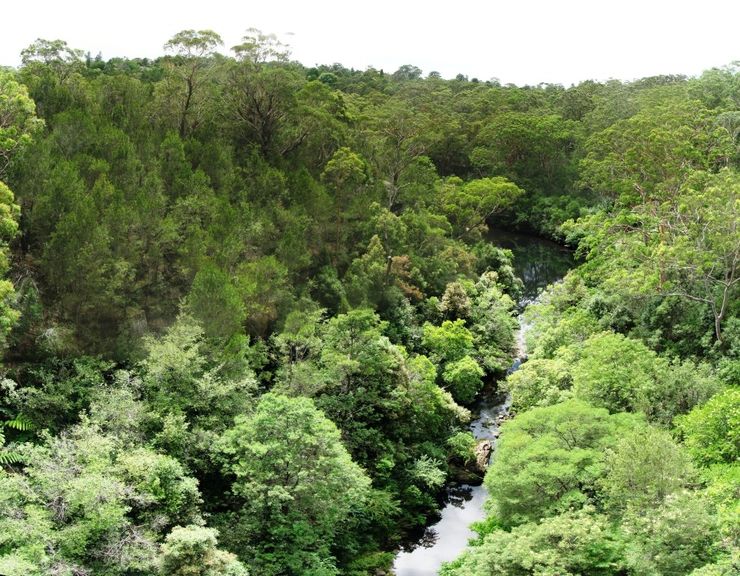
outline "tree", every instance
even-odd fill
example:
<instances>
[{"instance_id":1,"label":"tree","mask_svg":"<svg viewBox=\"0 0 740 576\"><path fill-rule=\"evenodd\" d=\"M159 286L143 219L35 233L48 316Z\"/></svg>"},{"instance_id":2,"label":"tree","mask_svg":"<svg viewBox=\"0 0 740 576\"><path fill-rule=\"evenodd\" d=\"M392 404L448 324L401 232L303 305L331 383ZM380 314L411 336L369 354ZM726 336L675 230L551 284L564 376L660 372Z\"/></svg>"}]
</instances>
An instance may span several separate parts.
<instances>
[{"instance_id":1,"label":"tree","mask_svg":"<svg viewBox=\"0 0 740 576\"><path fill-rule=\"evenodd\" d=\"M10 73L0 71L0 276L5 276L9 269L8 254L9 250L8 245L17 235L19 228L18 222L20 210L16 204L13 191L2 181L14 155L18 153L31 142L33 135L39 132L44 122L35 117L35 104L28 95L27 89L16 81ZM19 313L13 306L15 292L12 282L3 278L0 282L0 349L4 349L7 336L19 318Z\"/></svg>"},{"instance_id":2,"label":"tree","mask_svg":"<svg viewBox=\"0 0 740 576\"><path fill-rule=\"evenodd\" d=\"M393 260L387 255L379 238L376 234L372 238L365 254L353 261L348 270L345 279L345 283L347 287L347 295L350 305L357 306L369 306L377 308L379 303L383 302L386 292L392 280L391 276Z\"/></svg>"},{"instance_id":3,"label":"tree","mask_svg":"<svg viewBox=\"0 0 740 576\"><path fill-rule=\"evenodd\" d=\"M82 50L71 48L64 40L53 40L37 39L33 44L21 51L22 67L19 74L36 103L39 115L49 121L58 113L65 111L81 95L79 89L83 80L80 73L84 70L83 54Z\"/></svg>"},{"instance_id":4,"label":"tree","mask_svg":"<svg viewBox=\"0 0 740 576\"><path fill-rule=\"evenodd\" d=\"M36 109L35 104L28 94L27 88L15 80L14 75L8 72L0 71L0 180L4 175L14 154L18 153L22 148L31 142L32 137L42 129L44 122L36 117Z\"/></svg>"},{"instance_id":5,"label":"tree","mask_svg":"<svg viewBox=\"0 0 740 576\"><path fill-rule=\"evenodd\" d=\"M363 158L347 147L340 147L327 163L321 175L321 179L327 186L333 197L334 209L334 262L341 256L341 247L347 242L347 232L345 228L345 220L355 214L358 208L363 205L369 179L369 174L367 164Z\"/></svg>"},{"instance_id":6,"label":"tree","mask_svg":"<svg viewBox=\"0 0 740 576\"><path fill-rule=\"evenodd\" d=\"M685 444L690 454L698 464L705 466L722 463L735 464L740 456L740 391L736 388L731 388L711 398L702 406L696 407L693 411L679 419L678 426L683 435Z\"/></svg>"},{"instance_id":7,"label":"tree","mask_svg":"<svg viewBox=\"0 0 740 576\"><path fill-rule=\"evenodd\" d=\"M226 339L240 332L245 318L245 308L239 293L228 276L215 266L207 265L197 273L187 299L187 308L195 319L199 321L208 337Z\"/></svg>"},{"instance_id":8,"label":"tree","mask_svg":"<svg viewBox=\"0 0 740 576\"><path fill-rule=\"evenodd\" d=\"M648 349L642 342L609 332L605 332L595 335L586 340L576 353L577 360L571 369L573 381L573 390L576 396L614 412L645 409L648 391L652 387L660 368L668 369L664 362L657 361L655 353Z\"/></svg>"},{"instance_id":9,"label":"tree","mask_svg":"<svg viewBox=\"0 0 740 576\"><path fill-rule=\"evenodd\" d=\"M92 427L79 426L56 438L47 437L41 445L23 447L25 466L23 471L12 472L0 471L0 569L15 567L10 573L40 575L62 570L69 573L96 573L122 576L135 572L156 573L157 549L168 530L179 523L202 522L197 508L200 501L196 480L186 474L181 464L171 457L158 454L147 448L131 448L119 439L102 435Z\"/></svg>"},{"instance_id":10,"label":"tree","mask_svg":"<svg viewBox=\"0 0 740 576\"><path fill-rule=\"evenodd\" d=\"M736 297L740 278L740 231L737 226L740 219L740 173L725 168L716 175L696 174L683 189L678 203L665 203L658 211L660 243L656 246L651 259L653 265L657 264L662 275L662 292L707 304L711 309L714 320L714 329L717 340L722 343L722 325L731 304Z\"/></svg>"},{"instance_id":11,"label":"tree","mask_svg":"<svg viewBox=\"0 0 740 576\"><path fill-rule=\"evenodd\" d=\"M39 38L29 46L21 51L21 60L23 64L27 66L34 62L41 62L45 64L51 64L60 65L79 62L83 54L82 50L70 48L65 40L49 40Z\"/></svg>"},{"instance_id":12,"label":"tree","mask_svg":"<svg viewBox=\"0 0 740 576\"><path fill-rule=\"evenodd\" d=\"M615 444L619 435L633 426L635 421L620 416L610 416L606 410L593 407L581 401L571 400L554 406L530 409L504 425L494 459L486 474L485 483L491 495L489 502L490 512L502 526L509 527L582 507L592 501L593 485L605 474L604 449Z\"/></svg>"},{"instance_id":13,"label":"tree","mask_svg":"<svg viewBox=\"0 0 740 576\"><path fill-rule=\"evenodd\" d=\"M474 339L472 334L465 326L465 320L459 319L454 321L446 320L438 327L427 322L423 327L422 344L430 351L432 359L438 362L450 362L458 360L472 353Z\"/></svg>"},{"instance_id":14,"label":"tree","mask_svg":"<svg viewBox=\"0 0 740 576\"><path fill-rule=\"evenodd\" d=\"M421 69L413 65L408 64L400 66L392 75L392 79L399 81L417 80L421 78L423 73Z\"/></svg>"},{"instance_id":15,"label":"tree","mask_svg":"<svg viewBox=\"0 0 740 576\"><path fill-rule=\"evenodd\" d=\"M591 136L586 143L586 156L581 163L581 184L616 201L620 207L642 206L647 209L654 208L675 196L693 171L706 170L723 165L733 147L726 131L718 130L714 124L713 113L702 106L699 102L685 99L681 89L666 87L648 92L642 104L642 110L627 119L618 121L606 129Z\"/></svg>"},{"instance_id":16,"label":"tree","mask_svg":"<svg viewBox=\"0 0 740 576\"><path fill-rule=\"evenodd\" d=\"M722 546L715 516L709 503L699 494L688 492L679 492L667 497L662 505L641 510L628 516L624 522L626 530L631 536L626 553L627 563L635 574L656 575L674 575L679 576L695 573L693 571L718 558Z\"/></svg>"},{"instance_id":17,"label":"tree","mask_svg":"<svg viewBox=\"0 0 740 576\"><path fill-rule=\"evenodd\" d=\"M458 177L450 177L441 184L439 192L439 207L443 213L447 215L453 226L455 235L459 239L486 229L486 222L492 216L511 206L524 192L517 185L502 177L485 178L474 180L464 183Z\"/></svg>"},{"instance_id":18,"label":"tree","mask_svg":"<svg viewBox=\"0 0 740 576\"><path fill-rule=\"evenodd\" d=\"M282 309L289 302L290 296L288 278L288 270L275 256L266 256L256 260L240 264L237 269L234 284L237 293L241 299L246 313L247 325L251 334L263 337L267 335L271 327L279 317Z\"/></svg>"},{"instance_id":19,"label":"tree","mask_svg":"<svg viewBox=\"0 0 740 576\"><path fill-rule=\"evenodd\" d=\"M585 235L583 246L593 263L611 283L627 286L634 296L653 294L678 297L707 305L712 311L715 338L722 343L722 323L737 290L740 243L737 229L738 175L728 166L736 150L731 134L715 122L715 113L702 107L698 102L681 100L681 92L666 88L652 92L641 112L591 137L587 145L588 154L581 164L583 185L609 198L611 207L565 229Z\"/></svg>"},{"instance_id":20,"label":"tree","mask_svg":"<svg viewBox=\"0 0 740 576\"><path fill-rule=\"evenodd\" d=\"M222 343L209 348L202 327L190 316L182 313L170 328L160 338L148 337L144 340L146 356L142 363L143 394L150 409L159 416L161 424L157 443L193 467L201 470L213 467L207 457L216 436L228 427L235 416L247 412L254 402L253 398L257 385L255 375L249 363L246 339L233 338L225 347Z\"/></svg>"},{"instance_id":21,"label":"tree","mask_svg":"<svg viewBox=\"0 0 740 576\"><path fill-rule=\"evenodd\" d=\"M209 59L214 53L215 49L223 44L221 37L215 32L211 30L203 30L197 31L191 29L181 31L171 38L165 45L165 50L173 52L177 55L174 62L174 73L184 82L184 92L180 109L179 134L181 138L185 138L190 127L197 123L197 118L189 123L189 117L198 113L197 108L203 104L197 100L201 99L200 88L209 64Z\"/></svg>"},{"instance_id":22,"label":"tree","mask_svg":"<svg viewBox=\"0 0 740 576\"><path fill-rule=\"evenodd\" d=\"M497 272L483 272L476 284L472 286L471 291L473 303L469 321L476 351L474 356L481 366L489 373L501 373L509 368L516 351L515 331L518 325L514 315L515 304L511 297L503 293L502 288L498 281L499 277Z\"/></svg>"},{"instance_id":23,"label":"tree","mask_svg":"<svg viewBox=\"0 0 740 576\"><path fill-rule=\"evenodd\" d=\"M370 484L362 469L354 463L341 442L339 431L307 398L290 398L273 394L263 395L253 414L236 418L234 427L224 433L216 447L226 472L234 477L232 488L238 506L230 539L239 546L240 556L254 568L256 574L321 574L320 566L331 562L329 544L350 512L359 508L368 491Z\"/></svg>"},{"instance_id":24,"label":"tree","mask_svg":"<svg viewBox=\"0 0 740 576\"><path fill-rule=\"evenodd\" d=\"M512 395L512 408L517 412L529 410L537 406L546 406L556 404L568 399L571 395L569 391L572 385L572 377L570 368L566 362L560 359L538 358L532 358L507 377L504 383L504 388Z\"/></svg>"},{"instance_id":25,"label":"tree","mask_svg":"<svg viewBox=\"0 0 740 576\"><path fill-rule=\"evenodd\" d=\"M175 527L167 536L161 548L161 556L160 575L165 576L248 576L248 572L233 554L219 550L217 546L217 538L218 532L214 529L193 525L183 527Z\"/></svg>"},{"instance_id":26,"label":"tree","mask_svg":"<svg viewBox=\"0 0 740 576\"><path fill-rule=\"evenodd\" d=\"M547 114L537 111L506 111L487 118L475 140L476 146L470 154L471 162L482 176L504 176L531 193L536 191L553 192L568 185L570 177L569 170L570 158L578 138L578 130L575 124L555 114Z\"/></svg>"},{"instance_id":27,"label":"tree","mask_svg":"<svg viewBox=\"0 0 740 576\"><path fill-rule=\"evenodd\" d=\"M372 157L386 192L385 208L396 213L401 205L410 203L405 191L414 185L413 180L404 178L412 171L415 164L423 155L426 149L427 130L431 124L428 116L422 112L410 110L408 105L399 98L389 98L371 112L368 124L370 131L370 142L373 147Z\"/></svg>"},{"instance_id":28,"label":"tree","mask_svg":"<svg viewBox=\"0 0 740 576\"><path fill-rule=\"evenodd\" d=\"M574 575L615 576L626 573L623 546L620 536L609 524L608 518L593 513L592 509L565 513L561 515L516 527L510 531L496 530L485 536L478 545L470 548L457 560L445 566L439 574L443 576L518 576L526 574L548 575Z\"/></svg>"},{"instance_id":29,"label":"tree","mask_svg":"<svg viewBox=\"0 0 740 576\"><path fill-rule=\"evenodd\" d=\"M0 276L5 276L9 269L8 255L9 251L8 244L16 235L18 231L18 224L19 208L14 202L13 192L0 180ZM12 329L18 320L20 315L14 304L16 294L15 289L11 281L1 277L0 282L0 350L5 348L6 340Z\"/></svg>"},{"instance_id":30,"label":"tree","mask_svg":"<svg viewBox=\"0 0 740 576\"><path fill-rule=\"evenodd\" d=\"M645 426L629 432L608 450L606 458L606 473L600 483L604 494L605 504L610 509L619 511L629 509L639 514L643 514L662 504L667 497L690 485L695 479L695 472L684 450L674 442L668 432Z\"/></svg>"},{"instance_id":31,"label":"tree","mask_svg":"<svg viewBox=\"0 0 740 576\"><path fill-rule=\"evenodd\" d=\"M269 62L286 62L290 54L289 47L278 40L276 35L271 33L266 34L255 28L249 28L242 39L242 43L231 48L237 55L239 59L251 62L252 64L259 65Z\"/></svg>"},{"instance_id":32,"label":"tree","mask_svg":"<svg viewBox=\"0 0 740 576\"><path fill-rule=\"evenodd\" d=\"M231 118L242 142L256 144L265 159L272 160L283 157L299 147L309 134L298 123L299 109L297 98L302 79L294 69L279 65L262 65L250 59L243 59L230 69L226 89L226 97Z\"/></svg>"},{"instance_id":33,"label":"tree","mask_svg":"<svg viewBox=\"0 0 740 576\"><path fill-rule=\"evenodd\" d=\"M399 347L393 345L383 333L387 325L370 309L365 308L350 311L330 319L323 330L323 345L319 362L327 376L327 384L317 399L317 403L340 429L345 443L356 460L368 468L386 449L385 441L388 426L394 418L396 403L394 392L405 380L403 352Z\"/></svg>"},{"instance_id":34,"label":"tree","mask_svg":"<svg viewBox=\"0 0 740 576\"><path fill-rule=\"evenodd\" d=\"M449 362L445 365L442 375L442 379L449 387L455 401L464 405L472 403L478 393L483 386L482 378L485 374L483 370L475 360L469 356L465 356L457 360Z\"/></svg>"},{"instance_id":35,"label":"tree","mask_svg":"<svg viewBox=\"0 0 740 576\"><path fill-rule=\"evenodd\" d=\"M443 296L440 302L440 309L450 320L461 319L465 320L471 315L471 301L463 285L458 281L447 284Z\"/></svg>"}]
</instances>

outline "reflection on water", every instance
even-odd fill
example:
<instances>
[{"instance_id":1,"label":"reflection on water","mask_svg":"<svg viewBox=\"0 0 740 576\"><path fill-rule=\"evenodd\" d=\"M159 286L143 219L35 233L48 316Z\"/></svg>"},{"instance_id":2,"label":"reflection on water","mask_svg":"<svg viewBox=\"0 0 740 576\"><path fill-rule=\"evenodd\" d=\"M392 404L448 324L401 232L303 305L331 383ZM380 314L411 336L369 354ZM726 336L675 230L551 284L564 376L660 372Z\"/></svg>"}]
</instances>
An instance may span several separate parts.
<instances>
[{"instance_id":1,"label":"reflection on water","mask_svg":"<svg viewBox=\"0 0 740 576\"><path fill-rule=\"evenodd\" d=\"M449 488L447 492L447 505L458 507L460 508L465 506L465 504L471 500L473 496L472 491L472 486L465 484L460 485L454 485Z\"/></svg>"},{"instance_id":2,"label":"reflection on water","mask_svg":"<svg viewBox=\"0 0 740 576\"><path fill-rule=\"evenodd\" d=\"M412 551L399 553L394 564L394 572L399 576L431 576L436 574L443 563L453 560L465 549L469 540L475 536L469 525L484 518L483 505L487 494L484 486L469 486L465 485L466 495L458 494L456 505L448 504L442 509L440 521L428 529L419 546Z\"/></svg>"},{"instance_id":3,"label":"reflection on water","mask_svg":"<svg viewBox=\"0 0 740 576\"><path fill-rule=\"evenodd\" d=\"M466 548L469 540L475 536L469 526L474 522L485 519L484 503L488 493L484 486L463 485L448 486L445 504L440 513L440 520L428 528L420 540L407 550L400 551L394 563L394 573L398 576L435 576L444 562L448 562L458 557ZM487 238L494 244L512 250L515 258L514 266L525 287L520 308L535 300L542 289L563 277L573 263L572 252L555 243L532 236L498 231L492 231ZM477 407L478 418L470 424L470 429L476 439L489 439L494 449L502 416L507 413L510 401L508 397L483 397ZM520 328L518 336L519 358L515 359L508 372L517 370L526 354L524 343L524 334L527 328L520 316Z\"/></svg>"},{"instance_id":4,"label":"reflection on water","mask_svg":"<svg viewBox=\"0 0 740 576\"><path fill-rule=\"evenodd\" d=\"M534 236L506 231L491 229L487 235L487 239L494 245L509 249L514 253L514 266L516 273L524 282L524 303L532 302L546 286L562 278L574 264L573 252L569 249L551 241Z\"/></svg>"}]
</instances>

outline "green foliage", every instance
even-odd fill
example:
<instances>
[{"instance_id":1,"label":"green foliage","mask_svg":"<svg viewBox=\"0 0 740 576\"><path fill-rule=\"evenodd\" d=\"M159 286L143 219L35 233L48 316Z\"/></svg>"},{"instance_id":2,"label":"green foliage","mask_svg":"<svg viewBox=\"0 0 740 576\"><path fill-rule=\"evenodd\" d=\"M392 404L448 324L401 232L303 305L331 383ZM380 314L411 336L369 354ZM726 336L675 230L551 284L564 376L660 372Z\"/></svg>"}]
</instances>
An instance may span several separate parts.
<instances>
[{"instance_id":1,"label":"green foliage","mask_svg":"<svg viewBox=\"0 0 740 576\"><path fill-rule=\"evenodd\" d=\"M289 300L288 281L288 272L285 266L272 256L267 256L258 260L241 264L237 269L235 284L237 291L241 297L246 311L248 324L253 334L263 336L267 334L268 330L278 318L282 307Z\"/></svg>"},{"instance_id":2,"label":"green foliage","mask_svg":"<svg viewBox=\"0 0 740 576\"><path fill-rule=\"evenodd\" d=\"M465 464L471 461L475 456L475 447L477 442L471 433L467 432L459 432L451 436L447 441L447 446L450 448L451 456L460 460Z\"/></svg>"},{"instance_id":3,"label":"green foliage","mask_svg":"<svg viewBox=\"0 0 740 576\"><path fill-rule=\"evenodd\" d=\"M556 404L565 400L571 396L572 377L570 369L567 363L560 359L535 358L528 361L518 370L506 378L504 386L512 396L512 406L516 412L526 411L537 406L544 406Z\"/></svg>"},{"instance_id":4,"label":"green foliage","mask_svg":"<svg viewBox=\"0 0 740 576\"><path fill-rule=\"evenodd\" d=\"M167 536L162 546L160 572L164 576L248 576L248 572L233 554L219 550L217 546L217 530L193 525L183 527L175 527Z\"/></svg>"},{"instance_id":5,"label":"green foliage","mask_svg":"<svg viewBox=\"0 0 740 576\"><path fill-rule=\"evenodd\" d=\"M6 446L6 438L4 428L22 432L32 431L35 427L31 421L21 414L17 414L14 418L0 422L0 466L6 465L19 464L23 462L23 456L20 452L13 449L12 447Z\"/></svg>"},{"instance_id":6,"label":"green foliage","mask_svg":"<svg viewBox=\"0 0 740 576\"><path fill-rule=\"evenodd\" d=\"M471 290L473 301L470 323L470 329L474 336L475 356L477 360L489 373L498 374L508 369L516 352L515 331L518 325L514 316L515 303L510 296L503 293L497 272L484 272Z\"/></svg>"},{"instance_id":7,"label":"green foliage","mask_svg":"<svg viewBox=\"0 0 740 576\"><path fill-rule=\"evenodd\" d=\"M176 454L193 467L209 469L213 465L205 459L217 434L225 430L236 415L245 413L251 408L256 387L255 375L250 367L246 342L237 340L230 342L229 346L214 350L207 346L203 329L193 318L182 314L173 326L160 338L146 338L145 345L147 355L142 364L143 391L149 408L161 418L161 429L157 438L158 444L169 452Z\"/></svg>"},{"instance_id":8,"label":"green foliage","mask_svg":"<svg viewBox=\"0 0 740 576\"><path fill-rule=\"evenodd\" d=\"M448 218L452 224L454 232L458 238L477 233L486 229L486 221L495 214L509 208L524 192L515 184L502 177L497 177L472 180L466 183L455 177L449 178L441 184L439 193L441 210Z\"/></svg>"},{"instance_id":9,"label":"green foliage","mask_svg":"<svg viewBox=\"0 0 740 576\"><path fill-rule=\"evenodd\" d=\"M530 356L552 358L561 347L579 345L600 330L597 318L591 312L578 308L571 308L562 312L555 310L553 306L544 304L536 304L526 309L525 316L534 322L533 334L529 334L529 346L532 350Z\"/></svg>"},{"instance_id":10,"label":"green foliage","mask_svg":"<svg viewBox=\"0 0 740 576\"><path fill-rule=\"evenodd\" d=\"M262 397L253 414L237 418L235 426L224 433L217 446L226 471L234 477L232 490L240 508L231 521L237 524L227 538L248 564L255 567L256 574L270 574L287 569L294 573L317 573L318 566L330 561L328 544L352 510L360 508L369 488L369 481L361 468L354 463L341 443L339 430L314 405L310 399L267 394Z\"/></svg>"},{"instance_id":11,"label":"green foliage","mask_svg":"<svg viewBox=\"0 0 740 576\"><path fill-rule=\"evenodd\" d=\"M82 412L87 409L94 398L97 391L105 386L106 379L105 374L111 367L111 363L94 358L81 356L70 361L58 360L33 367L27 375L33 385L21 388L18 392L24 414L39 428L48 428L56 433L70 424L76 422Z\"/></svg>"},{"instance_id":12,"label":"green foliage","mask_svg":"<svg viewBox=\"0 0 740 576\"><path fill-rule=\"evenodd\" d=\"M364 306L376 307L382 301L391 279L391 264L379 238L376 234L371 240L367 250L361 257L354 260L349 267L345 280L347 288L347 296L349 304L355 307Z\"/></svg>"},{"instance_id":13,"label":"green foliage","mask_svg":"<svg viewBox=\"0 0 740 576\"><path fill-rule=\"evenodd\" d=\"M635 425L634 420L609 415L606 410L593 407L580 401L571 400L554 406L535 408L517 416L514 420L505 424L493 461L486 474L485 483L491 495L489 502L490 511L503 526L508 527L560 513L572 508L579 509L591 501L593 486L605 473L604 450L616 443L618 436Z\"/></svg>"},{"instance_id":14,"label":"green foliage","mask_svg":"<svg viewBox=\"0 0 740 576\"><path fill-rule=\"evenodd\" d=\"M550 190L554 187L566 185L568 181L569 159L571 147L577 138L578 127L572 122L566 120L555 114L545 114L534 112L507 111L490 118L478 134L476 146L470 154L472 163L483 173L503 174L527 190Z\"/></svg>"},{"instance_id":15,"label":"green foliage","mask_svg":"<svg viewBox=\"0 0 740 576\"><path fill-rule=\"evenodd\" d=\"M13 567L18 571L22 565L34 573L42 574L61 566L71 570L123 575L135 571L157 571L157 546L168 529L179 522L200 521L198 506L200 499L196 480L186 475L181 465L174 459L143 448L127 453L119 440L99 434L93 427L75 427L69 434L55 438L47 437L43 445L24 447L24 472L0 472L0 565Z\"/></svg>"},{"instance_id":16,"label":"green foliage","mask_svg":"<svg viewBox=\"0 0 740 576\"><path fill-rule=\"evenodd\" d=\"M621 510L626 508L639 511L649 510L663 503L669 495L676 493L695 482L695 473L684 450L673 441L669 433L649 427L645 427L627 433L606 452L606 473L601 483L604 494L605 504L608 508Z\"/></svg>"},{"instance_id":17,"label":"green foliage","mask_svg":"<svg viewBox=\"0 0 740 576\"><path fill-rule=\"evenodd\" d=\"M25 146L29 144L34 134L41 130L44 124L35 114L36 110L35 103L29 96L27 88L20 83L10 72L0 71L0 179L4 176L12 158L16 154Z\"/></svg>"},{"instance_id":18,"label":"green foliage","mask_svg":"<svg viewBox=\"0 0 740 576\"><path fill-rule=\"evenodd\" d=\"M631 536L626 555L630 567L635 574L656 575L673 574L677 575L694 574L693 570L711 562L716 559L721 548L717 526L717 521L706 501L699 496L686 492L679 492L667 498L663 504L656 508L650 508L649 514L641 513L629 516L625 521L625 530Z\"/></svg>"},{"instance_id":19,"label":"green foliage","mask_svg":"<svg viewBox=\"0 0 740 576\"><path fill-rule=\"evenodd\" d=\"M530 361L506 383L517 414L504 430L488 479L491 512L481 544L457 567L461 574L667 574L728 572L737 541L736 396L738 348L737 263L737 66L711 70L698 78L658 77L637 81L520 88L459 78L448 81L405 64L394 75L333 65L304 69L274 36L250 28L231 57L216 53L222 39L211 30L183 30L166 42L166 56L154 59L89 58L60 40L38 40L23 52L20 70L0 72L0 179L0 233L0 276L11 270L19 289L0 279L0 337L8 373L0 408L4 421L20 412L45 434L1 427L15 455L0 471L0 574L244 574L359 575L389 570L392 549L432 518L449 469L471 459L472 437L461 430L471 415L455 401L472 402L483 381L496 384L516 353L514 300L523 294L510 253L482 239L487 228L515 227L568 239L585 261L526 312ZM560 263L528 255L522 275L549 275ZM219 528L222 542L244 562L217 548L216 533L202 518ZM656 429L620 411L643 413ZM680 439L700 469L693 472Z\"/></svg>"},{"instance_id":20,"label":"green foliage","mask_svg":"<svg viewBox=\"0 0 740 576\"><path fill-rule=\"evenodd\" d=\"M217 268L208 266L201 269L196 275L187 300L187 308L196 320L200 323L208 337L226 339L239 332L245 315L245 308L237 290L227 275Z\"/></svg>"},{"instance_id":21,"label":"green foliage","mask_svg":"<svg viewBox=\"0 0 740 576\"><path fill-rule=\"evenodd\" d=\"M433 359L439 362L450 362L459 360L473 352L473 334L466 328L464 319L458 319L454 321L446 320L439 326L434 326L428 323L423 326L422 344L429 350Z\"/></svg>"},{"instance_id":22,"label":"green foliage","mask_svg":"<svg viewBox=\"0 0 740 576\"><path fill-rule=\"evenodd\" d=\"M448 385L455 400L462 404L470 404L483 386L482 378L484 374L483 370L474 359L469 356L464 356L458 360L452 361L447 363L442 374L443 381Z\"/></svg>"},{"instance_id":23,"label":"green foliage","mask_svg":"<svg viewBox=\"0 0 740 576\"><path fill-rule=\"evenodd\" d=\"M574 393L579 397L615 412L633 409L640 405L655 376L655 354L639 341L628 339L621 335L612 333L602 333L593 336L584 342L581 348L577 351L578 359L572 369L573 387Z\"/></svg>"},{"instance_id":24,"label":"green foliage","mask_svg":"<svg viewBox=\"0 0 740 576\"><path fill-rule=\"evenodd\" d=\"M595 515L586 510L563 514L542 520L538 523L530 523L519 526L510 531L496 530L485 536L481 543L465 552L459 559L445 566L440 573L445 576L482 576L493 574L504 576L517 576L523 574L552 575L568 575L585 574L606 576L624 574L625 566L623 547L619 534L615 533L604 516Z\"/></svg>"},{"instance_id":25,"label":"green foliage","mask_svg":"<svg viewBox=\"0 0 740 576\"><path fill-rule=\"evenodd\" d=\"M445 471L441 469L442 463L423 454L420 458L414 461L410 474L413 479L421 484L433 489L438 489L442 487L446 479L446 475Z\"/></svg>"},{"instance_id":26,"label":"green foliage","mask_svg":"<svg viewBox=\"0 0 740 576\"><path fill-rule=\"evenodd\" d=\"M731 388L711 399L705 404L696 408L690 413L679 420L679 428L683 434L686 447L697 463L705 466L720 463L736 463L740 455L740 391L736 388Z\"/></svg>"}]
</instances>

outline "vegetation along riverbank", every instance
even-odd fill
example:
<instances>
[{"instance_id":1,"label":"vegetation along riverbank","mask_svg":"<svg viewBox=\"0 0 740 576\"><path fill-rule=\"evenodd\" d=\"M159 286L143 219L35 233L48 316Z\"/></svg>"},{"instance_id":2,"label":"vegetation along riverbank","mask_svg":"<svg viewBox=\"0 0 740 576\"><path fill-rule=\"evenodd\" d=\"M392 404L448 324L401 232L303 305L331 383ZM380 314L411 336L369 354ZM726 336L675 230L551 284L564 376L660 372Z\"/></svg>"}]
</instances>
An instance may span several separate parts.
<instances>
[{"instance_id":1,"label":"vegetation along riverbank","mask_svg":"<svg viewBox=\"0 0 740 576\"><path fill-rule=\"evenodd\" d=\"M738 573L740 454L740 323L738 319L740 74L734 64L693 77L658 76L637 80L520 87L459 77L448 80L406 65L393 72L297 64L277 38L251 29L227 57L216 32L185 30L171 38L158 59L96 58L57 40L39 40L24 50L20 68L0 68L0 305L0 574L8 576L245 576L369 576L390 573L396 555L436 520L452 473L475 458L470 419L484 385L510 397L516 417L504 423L484 483L488 496L470 548L442 568L444 576L538 575L727 576ZM517 346L519 302L543 293L526 311L528 361L507 377ZM549 252L524 253L507 229L550 239Z\"/></svg>"}]
</instances>

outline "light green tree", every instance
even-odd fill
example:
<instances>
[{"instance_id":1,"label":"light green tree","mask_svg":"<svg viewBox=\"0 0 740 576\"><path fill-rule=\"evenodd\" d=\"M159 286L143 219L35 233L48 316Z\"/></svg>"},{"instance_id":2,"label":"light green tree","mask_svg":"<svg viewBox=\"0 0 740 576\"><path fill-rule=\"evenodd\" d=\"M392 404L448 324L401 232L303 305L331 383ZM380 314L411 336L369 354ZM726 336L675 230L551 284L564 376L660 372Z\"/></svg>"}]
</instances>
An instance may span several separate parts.
<instances>
[{"instance_id":1,"label":"light green tree","mask_svg":"<svg viewBox=\"0 0 740 576\"><path fill-rule=\"evenodd\" d=\"M605 516L594 514L592 509L566 513L519 526L510 531L496 530L486 535L478 545L470 548L457 560L445 566L439 574L443 576L518 576L528 574L540 576L571 575L617 576L624 573L626 563L623 557L623 544L619 534L613 530Z\"/></svg>"},{"instance_id":2,"label":"light green tree","mask_svg":"<svg viewBox=\"0 0 740 576\"><path fill-rule=\"evenodd\" d=\"M696 482L696 473L684 449L675 443L668 432L647 426L628 432L606 451L606 472L600 484L607 507L613 510L634 509L640 514L662 504L671 495Z\"/></svg>"},{"instance_id":3,"label":"light green tree","mask_svg":"<svg viewBox=\"0 0 740 576\"><path fill-rule=\"evenodd\" d=\"M129 450L123 440L100 434L93 426L77 426L58 438L46 437L40 445L22 447L25 465L22 471L0 470L0 570L14 575L28 574L41 576L62 569L68 573L97 573L123 576L132 572L156 573L158 546L170 528L180 523L201 522L199 510L200 496L195 479L187 475L182 465L174 459L145 448Z\"/></svg>"},{"instance_id":4,"label":"light green tree","mask_svg":"<svg viewBox=\"0 0 740 576\"><path fill-rule=\"evenodd\" d=\"M237 418L235 426L224 433L216 447L225 471L234 477L232 490L240 507L234 518L232 539L237 541L242 559L255 567L256 574L274 574L278 570L298 574L319 574L318 566L330 562L329 545L340 526L352 511L360 508L370 486L369 480L341 443L339 431L307 398L293 398L272 394L265 394L251 415Z\"/></svg>"},{"instance_id":5,"label":"light green tree","mask_svg":"<svg viewBox=\"0 0 740 576\"><path fill-rule=\"evenodd\" d=\"M705 466L724 463L736 463L740 457L740 391L736 388L731 388L714 397L679 420L678 427L683 435L685 445L691 455L698 464Z\"/></svg>"},{"instance_id":6,"label":"light green tree","mask_svg":"<svg viewBox=\"0 0 740 576\"><path fill-rule=\"evenodd\" d=\"M35 104L28 94L27 88L18 82L10 72L0 71L0 179L2 178L13 156L31 141L34 134L39 132L44 125L43 121L37 118Z\"/></svg>"},{"instance_id":7,"label":"light green tree","mask_svg":"<svg viewBox=\"0 0 740 576\"><path fill-rule=\"evenodd\" d=\"M485 483L491 495L489 502L490 513L504 526L512 526L562 512L572 508L578 509L592 501L594 483L605 474L605 449L615 444L620 434L636 425L636 421L624 415L609 415L607 411L576 400L571 400L560 404L528 410L504 425L494 459L486 474Z\"/></svg>"},{"instance_id":8,"label":"light green tree","mask_svg":"<svg viewBox=\"0 0 740 576\"><path fill-rule=\"evenodd\" d=\"M167 536L161 548L160 573L163 576L248 576L248 570L237 560L235 555L217 549L217 537L218 533L215 529L192 525L184 527L175 527Z\"/></svg>"}]
</instances>

